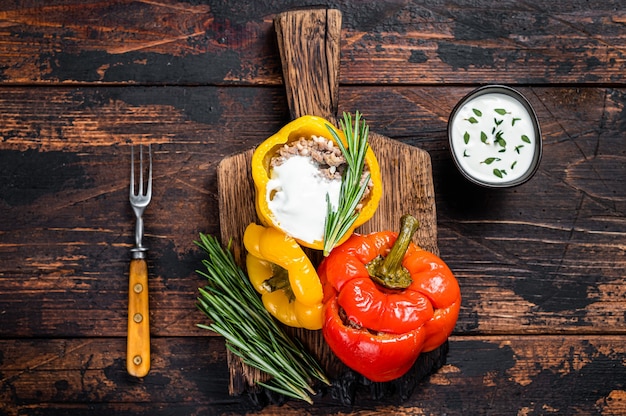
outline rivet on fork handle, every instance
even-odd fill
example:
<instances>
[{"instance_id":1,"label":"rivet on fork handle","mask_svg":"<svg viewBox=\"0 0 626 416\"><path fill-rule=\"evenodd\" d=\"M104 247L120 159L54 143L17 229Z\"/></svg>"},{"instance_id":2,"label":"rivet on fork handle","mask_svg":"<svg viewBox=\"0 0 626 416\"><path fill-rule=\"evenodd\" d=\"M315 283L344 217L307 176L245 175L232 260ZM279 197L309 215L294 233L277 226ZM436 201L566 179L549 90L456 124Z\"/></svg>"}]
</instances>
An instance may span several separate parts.
<instances>
[{"instance_id":1,"label":"rivet on fork handle","mask_svg":"<svg viewBox=\"0 0 626 416\"><path fill-rule=\"evenodd\" d=\"M142 241L144 229L142 216L145 209L151 200L152 186L152 163L151 150L149 146L148 156L149 160L147 184L144 188L144 172L143 149L139 153L139 175L138 186L135 188L135 162L133 149L131 160L131 175L129 199L136 217L135 247L131 248L131 257L129 278L128 305L127 371L131 375L138 377L144 377L150 371L150 337L148 283L148 271L145 256L147 248L142 245Z\"/></svg>"}]
</instances>

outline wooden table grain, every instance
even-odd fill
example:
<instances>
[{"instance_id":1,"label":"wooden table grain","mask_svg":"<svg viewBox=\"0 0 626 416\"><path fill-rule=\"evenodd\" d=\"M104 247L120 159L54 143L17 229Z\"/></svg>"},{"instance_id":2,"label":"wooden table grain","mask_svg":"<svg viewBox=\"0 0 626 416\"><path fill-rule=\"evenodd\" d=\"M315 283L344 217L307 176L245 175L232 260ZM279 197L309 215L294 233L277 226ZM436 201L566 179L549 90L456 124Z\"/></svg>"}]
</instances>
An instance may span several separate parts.
<instances>
[{"instance_id":1,"label":"wooden table grain","mask_svg":"<svg viewBox=\"0 0 626 416\"><path fill-rule=\"evenodd\" d=\"M224 157L250 149L290 120L273 25L277 12L320 4L304 0L263 2L196 1L34 0L0 3L0 415L133 414L160 415L276 414L537 415L626 415L626 6L619 0L525 1L462 0L366 2L346 0L324 4L343 11L339 111L364 112L373 131L429 152L432 159L440 253L458 277L464 300L444 367L420 383L408 400L361 398L351 407L325 396L317 397L313 406L295 401L258 407L249 397L230 397L224 340L195 326L205 320L195 306L202 255L193 243L200 232L220 235L216 167ZM512 86L527 96L539 116L544 142L542 163L534 179L514 189L488 190L469 184L454 168L446 138L447 117L458 100L477 86L496 83ZM125 372L126 315L129 250L133 243L134 225L128 198L130 144L152 143L155 176L153 200L145 215L150 287L152 370L143 380L133 378Z\"/></svg>"}]
</instances>

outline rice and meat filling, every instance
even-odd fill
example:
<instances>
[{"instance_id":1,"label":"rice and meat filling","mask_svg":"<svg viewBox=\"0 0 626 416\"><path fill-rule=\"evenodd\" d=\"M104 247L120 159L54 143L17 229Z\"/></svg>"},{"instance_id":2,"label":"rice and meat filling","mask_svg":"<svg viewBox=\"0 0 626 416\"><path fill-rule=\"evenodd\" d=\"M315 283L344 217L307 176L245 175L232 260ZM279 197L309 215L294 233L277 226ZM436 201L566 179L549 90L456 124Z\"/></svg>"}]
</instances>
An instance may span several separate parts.
<instances>
[{"instance_id":1,"label":"rice and meat filling","mask_svg":"<svg viewBox=\"0 0 626 416\"><path fill-rule=\"evenodd\" d=\"M311 136L310 138L306 137L301 137L282 146L272 158L270 162L270 168L281 165L288 159L294 156L310 157L319 170L320 176L328 180L341 180L343 172L347 166L345 158L342 153L340 148L331 140L321 136ZM362 201L367 200L374 182L370 180L365 191ZM369 172L369 168L366 163L362 176L362 181L364 181ZM361 202L357 207L357 212L363 207Z\"/></svg>"}]
</instances>

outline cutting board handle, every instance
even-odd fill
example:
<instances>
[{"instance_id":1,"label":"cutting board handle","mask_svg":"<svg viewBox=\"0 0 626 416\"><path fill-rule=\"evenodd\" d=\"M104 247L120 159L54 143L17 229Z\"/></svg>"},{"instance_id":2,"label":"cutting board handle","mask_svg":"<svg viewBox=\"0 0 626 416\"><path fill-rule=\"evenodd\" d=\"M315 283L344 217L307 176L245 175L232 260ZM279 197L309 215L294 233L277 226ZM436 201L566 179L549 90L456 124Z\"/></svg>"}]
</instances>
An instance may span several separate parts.
<instances>
[{"instance_id":1,"label":"cutting board handle","mask_svg":"<svg viewBox=\"0 0 626 416\"><path fill-rule=\"evenodd\" d=\"M292 119L305 115L313 115L322 117L336 124L338 105L340 46L342 15L338 9L310 9L308 10L297 10L280 13L275 17L274 22L282 65L282 69L288 104Z\"/></svg>"}]
</instances>

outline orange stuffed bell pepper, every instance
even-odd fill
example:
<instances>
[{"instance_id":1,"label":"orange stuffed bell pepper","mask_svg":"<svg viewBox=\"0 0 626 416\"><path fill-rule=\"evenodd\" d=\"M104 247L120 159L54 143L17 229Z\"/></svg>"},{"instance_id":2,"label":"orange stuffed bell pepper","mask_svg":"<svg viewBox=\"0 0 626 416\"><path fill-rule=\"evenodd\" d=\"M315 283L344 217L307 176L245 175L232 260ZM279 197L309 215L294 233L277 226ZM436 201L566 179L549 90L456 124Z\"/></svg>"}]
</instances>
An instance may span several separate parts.
<instances>
[{"instance_id":1,"label":"orange stuffed bell pepper","mask_svg":"<svg viewBox=\"0 0 626 416\"><path fill-rule=\"evenodd\" d=\"M373 381L382 382L393 380L405 374L414 364L421 352L431 351L443 344L452 332L457 320L461 301L460 289L456 279L448 267L439 257L416 246L411 239L418 226L417 220L405 214L402 218L402 228L399 234L386 231L363 235L354 234L344 243L336 248L323 260L318 269L318 274L324 287L324 314L323 335L331 349L344 364Z\"/></svg>"}]
</instances>

